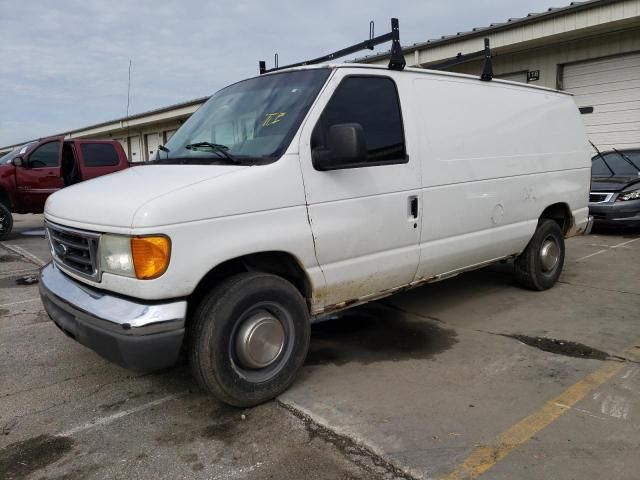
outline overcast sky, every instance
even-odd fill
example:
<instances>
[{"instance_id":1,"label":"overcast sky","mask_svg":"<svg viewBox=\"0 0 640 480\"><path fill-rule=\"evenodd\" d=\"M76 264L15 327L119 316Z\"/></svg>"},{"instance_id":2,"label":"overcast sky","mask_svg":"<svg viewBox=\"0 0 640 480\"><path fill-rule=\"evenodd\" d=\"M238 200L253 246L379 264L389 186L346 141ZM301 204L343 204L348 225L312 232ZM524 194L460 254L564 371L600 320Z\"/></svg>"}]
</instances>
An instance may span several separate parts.
<instances>
[{"instance_id":1,"label":"overcast sky","mask_svg":"<svg viewBox=\"0 0 640 480\"><path fill-rule=\"evenodd\" d=\"M387 33L391 16L400 18L401 44L407 45L524 15L545 10L551 6L565 6L564 1L552 5L550 0L401 0L390 1L374 0L270 0L201 1L189 0L166 2L159 0L98 1L94 0L0 0L0 146L49 135L126 116L128 61L133 61L130 113L137 113L207 95L232 82L256 74L258 59L266 59L271 66L274 52L278 52L281 65L328 53L368 38L368 20L376 21L376 34ZM380 45L376 51L384 50L388 46Z\"/></svg>"}]
</instances>

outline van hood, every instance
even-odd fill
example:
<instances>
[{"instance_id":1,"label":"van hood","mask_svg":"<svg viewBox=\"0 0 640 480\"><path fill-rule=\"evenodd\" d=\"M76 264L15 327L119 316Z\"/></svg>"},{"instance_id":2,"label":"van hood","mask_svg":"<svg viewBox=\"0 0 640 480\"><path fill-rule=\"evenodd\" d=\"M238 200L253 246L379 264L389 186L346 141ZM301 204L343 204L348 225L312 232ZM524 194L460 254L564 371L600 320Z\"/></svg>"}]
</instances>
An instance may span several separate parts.
<instances>
[{"instance_id":1,"label":"van hood","mask_svg":"<svg viewBox=\"0 0 640 480\"><path fill-rule=\"evenodd\" d=\"M141 165L80 183L63 189L50 196L45 205L45 216L56 222L61 221L71 225L85 224L95 226L129 228L135 226L133 221L137 212L144 206L159 198L203 182L211 182L220 177L233 174L251 167L230 165Z\"/></svg>"},{"instance_id":2,"label":"van hood","mask_svg":"<svg viewBox=\"0 0 640 480\"><path fill-rule=\"evenodd\" d=\"M150 165L135 167L91 180L66 188L52 195L45 206L45 218L49 221L71 227L88 230L118 233L145 233L162 231L162 227L237 215L261 212L305 205L305 196L298 154L286 154L277 161L263 165Z\"/></svg>"}]
</instances>

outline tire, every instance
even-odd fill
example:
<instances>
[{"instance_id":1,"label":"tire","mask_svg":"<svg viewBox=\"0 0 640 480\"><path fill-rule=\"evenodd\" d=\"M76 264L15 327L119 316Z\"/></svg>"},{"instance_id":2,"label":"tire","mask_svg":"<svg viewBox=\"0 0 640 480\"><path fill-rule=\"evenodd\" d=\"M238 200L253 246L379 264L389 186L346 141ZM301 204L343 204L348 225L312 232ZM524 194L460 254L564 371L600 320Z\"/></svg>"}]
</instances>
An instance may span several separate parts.
<instances>
[{"instance_id":1,"label":"tire","mask_svg":"<svg viewBox=\"0 0 640 480\"><path fill-rule=\"evenodd\" d=\"M0 240L5 240L11 232L13 227L13 219L12 214L8 207L0 202Z\"/></svg>"},{"instance_id":2,"label":"tire","mask_svg":"<svg viewBox=\"0 0 640 480\"><path fill-rule=\"evenodd\" d=\"M564 236L560 227L554 220L542 219L539 223L534 235L525 249L515 260L515 274L517 282L526 289L541 291L551 288L559 278L564 264L565 252Z\"/></svg>"},{"instance_id":3,"label":"tire","mask_svg":"<svg viewBox=\"0 0 640 480\"><path fill-rule=\"evenodd\" d=\"M196 309L189 334L188 353L192 372L199 385L225 403L239 407L253 406L274 398L292 384L306 357L310 335L310 321L306 302L300 293L292 284L278 276L261 273L243 273L234 276L221 283L204 298ZM262 343L266 337L274 342ZM255 339L253 343L242 339Z\"/></svg>"}]
</instances>

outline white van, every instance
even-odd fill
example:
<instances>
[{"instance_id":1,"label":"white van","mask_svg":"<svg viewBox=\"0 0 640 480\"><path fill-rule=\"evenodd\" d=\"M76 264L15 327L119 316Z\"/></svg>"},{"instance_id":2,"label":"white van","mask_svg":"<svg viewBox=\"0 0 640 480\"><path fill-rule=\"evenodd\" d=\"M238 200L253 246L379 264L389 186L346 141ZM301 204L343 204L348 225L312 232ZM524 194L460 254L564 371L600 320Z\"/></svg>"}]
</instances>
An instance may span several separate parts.
<instances>
[{"instance_id":1,"label":"white van","mask_svg":"<svg viewBox=\"0 0 640 480\"><path fill-rule=\"evenodd\" d=\"M570 94L496 79L487 83L471 76L409 68L401 71L355 63L289 68L239 82L217 92L174 135L153 163L73 186L51 196L44 212L53 261L42 270L40 286L43 303L51 318L64 332L112 361L131 368L147 370L171 366L184 348L199 384L230 405L249 406L270 399L288 387L306 358L312 319L429 282L433 282L504 259L515 259L515 278L528 289L543 290L554 286L564 264L565 238L589 230L590 153L578 110Z\"/></svg>"}]
</instances>

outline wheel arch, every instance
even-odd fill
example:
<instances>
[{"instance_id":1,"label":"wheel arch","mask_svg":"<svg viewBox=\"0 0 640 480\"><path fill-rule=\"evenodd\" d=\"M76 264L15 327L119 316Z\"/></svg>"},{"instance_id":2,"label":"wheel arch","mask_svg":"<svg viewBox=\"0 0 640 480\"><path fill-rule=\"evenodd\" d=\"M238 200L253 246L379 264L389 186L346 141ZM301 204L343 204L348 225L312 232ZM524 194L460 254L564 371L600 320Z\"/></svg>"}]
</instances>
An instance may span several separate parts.
<instances>
[{"instance_id":1,"label":"wheel arch","mask_svg":"<svg viewBox=\"0 0 640 480\"><path fill-rule=\"evenodd\" d=\"M12 209L12 204L11 197L7 191L4 188L0 187L0 203L4 205L10 210Z\"/></svg>"},{"instance_id":2,"label":"wheel arch","mask_svg":"<svg viewBox=\"0 0 640 480\"><path fill-rule=\"evenodd\" d=\"M281 251L266 251L241 256L227 260L215 266L203 276L188 299L189 313L197 306L205 295L216 285L233 275L245 272L257 272L268 273L279 276L290 282L301 294L306 301L308 306L312 295L312 284L305 270L298 259L292 253Z\"/></svg>"},{"instance_id":3,"label":"wheel arch","mask_svg":"<svg viewBox=\"0 0 640 480\"><path fill-rule=\"evenodd\" d=\"M551 219L558 223L565 237L573 227L575 223L575 220L568 204L563 202L559 202L548 206L545 208L539 217L539 222L545 219Z\"/></svg>"}]
</instances>

